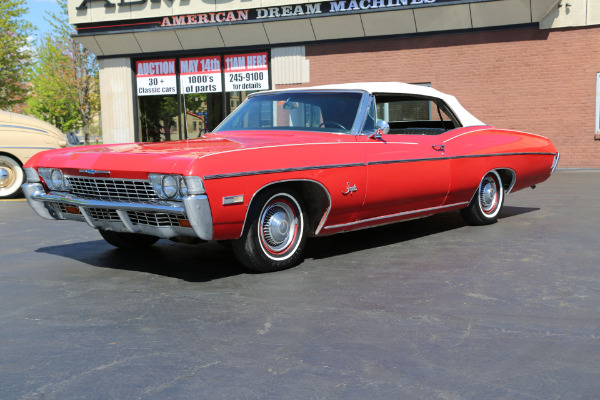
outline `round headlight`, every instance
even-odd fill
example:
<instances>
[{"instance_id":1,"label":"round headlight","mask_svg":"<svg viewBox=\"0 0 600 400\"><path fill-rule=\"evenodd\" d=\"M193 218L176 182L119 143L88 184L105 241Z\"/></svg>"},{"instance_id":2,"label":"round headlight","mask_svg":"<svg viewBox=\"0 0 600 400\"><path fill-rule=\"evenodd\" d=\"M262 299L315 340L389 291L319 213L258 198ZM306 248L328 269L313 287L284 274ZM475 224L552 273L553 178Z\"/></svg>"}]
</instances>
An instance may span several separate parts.
<instances>
[{"instance_id":1,"label":"round headlight","mask_svg":"<svg viewBox=\"0 0 600 400\"><path fill-rule=\"evenodd\" d=\"M189 193L183 177L180 177L179 181L180 191L180 195L183 197L188 196Z\"/></svg>"},{"instance_id":2,"label":"round headlight","mask_svg":"<svg viewBox=\"0 0 600 400\"><path fill-rule=\"evenodd\" d=\"M165 175L162 180L162 189L164 194L166 198L171 198L175 197L178 193L179 189L178 180L177 178L171 175Z\"/></svg>"},{"instance_id":3,"label":"round headlight","mask_svg":"<svg viewBox=\"0 0 600 400\"><path fill-rule=\"evenodd\" d=\"M61 171L57 169L53 169L51 173L51 185L52 185L54 189L58 189L62 188L63 184L63 175Z\"/></svg>"}]
</instances>

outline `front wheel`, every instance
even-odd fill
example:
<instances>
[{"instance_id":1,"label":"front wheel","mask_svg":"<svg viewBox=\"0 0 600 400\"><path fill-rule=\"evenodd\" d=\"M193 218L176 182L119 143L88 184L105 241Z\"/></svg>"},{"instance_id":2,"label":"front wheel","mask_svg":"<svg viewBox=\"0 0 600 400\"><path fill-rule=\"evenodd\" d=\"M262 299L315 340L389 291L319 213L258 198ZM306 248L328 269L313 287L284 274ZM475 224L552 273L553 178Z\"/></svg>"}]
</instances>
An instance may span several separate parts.
<instances>
[{"instance_id":1,"label":"front wheel","mask_svg":"<svg viewBox=\"0 0 600 400\"><path fill-rule=\"evenodd\" d=\"M461 214L467 222L473 225L486 225L496 223L504 201L504 190L500 176L495 170L486 174L482 180L473 198L470 203L466 208L461 210Z\"/></svg>"},{"instance_id":2,"label":"front wheel","mask_svg":"<svg viewBox=\"0 0 600 400\"><path fill-rule=\"evenodd\" d=\"M259 194L251 206L245 228L241 238L231 242L234 253L240 262L249 269L261 272L272 272L286 269L295 266L300 262L306 241L306 216L302 200L291 188L277 190L275 187Z\"/></svg>"},{"instance_id":3,"label":"front wheel","mask_svg":"<svg viewBox=\"0 0 600 400\"><path fill-rule=\"evenodd\" d=\"M116 247L129 250L142 249L152 246L160 238L150 235L129 233L125 232L118 232L103 230L99 230L99 231L104 240L110 244Z\"/></svg>"},{"instance_id":4,"label":"front wheel","mask_svg":"<svg viewBox=\"0 0 600 400\"><path fill-rule=\"evenodd\" d=\"M22 168L16 160L10 157L0 155L0 198L13 198L21 193L20 187L24 182L24 173Z\"/></svg>"}]
</instances>

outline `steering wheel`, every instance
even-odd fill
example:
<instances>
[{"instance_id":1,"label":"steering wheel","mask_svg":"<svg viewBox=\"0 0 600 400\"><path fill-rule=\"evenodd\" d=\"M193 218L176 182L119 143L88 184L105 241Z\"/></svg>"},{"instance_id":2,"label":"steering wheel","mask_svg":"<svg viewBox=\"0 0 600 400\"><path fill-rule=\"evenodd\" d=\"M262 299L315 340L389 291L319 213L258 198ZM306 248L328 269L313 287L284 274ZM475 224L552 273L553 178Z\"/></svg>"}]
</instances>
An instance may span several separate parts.
<instances>
[{"instance_id":1,"label":"steering wheel","mask_svg":"<svg viewBox=\"0 0 600 400\"><path fill-rule=\"evenodd\" d=\"M335 127L342 128L340 129L346 130L346 127L345 127L341 124L335 121L328 120L324 120L319 126L320 127L325 127L328 125Z\"/></svg>"}]
</instances>

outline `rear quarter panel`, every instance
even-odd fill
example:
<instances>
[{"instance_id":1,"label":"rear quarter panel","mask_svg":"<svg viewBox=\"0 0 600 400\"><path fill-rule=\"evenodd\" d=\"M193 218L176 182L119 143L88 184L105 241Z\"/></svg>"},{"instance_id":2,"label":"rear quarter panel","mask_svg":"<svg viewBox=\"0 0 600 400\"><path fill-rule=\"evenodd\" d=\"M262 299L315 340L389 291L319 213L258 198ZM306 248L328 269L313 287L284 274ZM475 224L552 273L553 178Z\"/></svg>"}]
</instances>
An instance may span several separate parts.
<instances>
[{"instance_id":1,"label":"rear quarter panel","mask_svg":"<svg viewBox=\"0 0 600 400\"><path fill-rule=\"evenodd\" d=\"M446 156L451 157L451 184L447 204L470 201L483 176L489 171L497 169L509 170L513 172L516 180L510 191L516 191L542 182L549 178L556 151L550 140L542 136L515 131L490 128L469 128L448 132L450 137L444 139L443 143L446 150Z\"/></svg>"}]
</instances>

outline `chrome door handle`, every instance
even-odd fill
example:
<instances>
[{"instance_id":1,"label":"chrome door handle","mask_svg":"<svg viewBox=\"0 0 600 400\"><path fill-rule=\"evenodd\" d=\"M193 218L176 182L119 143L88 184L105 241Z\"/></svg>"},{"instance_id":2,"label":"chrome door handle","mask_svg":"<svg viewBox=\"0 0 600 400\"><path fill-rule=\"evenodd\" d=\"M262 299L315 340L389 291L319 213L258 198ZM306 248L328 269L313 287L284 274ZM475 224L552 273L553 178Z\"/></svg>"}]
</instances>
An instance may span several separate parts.
<instances>
[{"instance_id":1,"label":"chrome door handle","mask_svg":"<svg viewBox=\"0 0 600 400\"><path fill-rule=\"evenodd\" d=\"M442 153L442 155L444 155L445 149L445 145L432 145L432 148L436 151L441 151Z\"/></svg>"}]
</instances>

